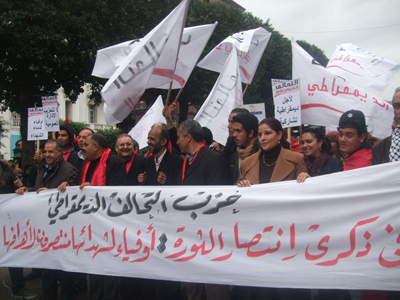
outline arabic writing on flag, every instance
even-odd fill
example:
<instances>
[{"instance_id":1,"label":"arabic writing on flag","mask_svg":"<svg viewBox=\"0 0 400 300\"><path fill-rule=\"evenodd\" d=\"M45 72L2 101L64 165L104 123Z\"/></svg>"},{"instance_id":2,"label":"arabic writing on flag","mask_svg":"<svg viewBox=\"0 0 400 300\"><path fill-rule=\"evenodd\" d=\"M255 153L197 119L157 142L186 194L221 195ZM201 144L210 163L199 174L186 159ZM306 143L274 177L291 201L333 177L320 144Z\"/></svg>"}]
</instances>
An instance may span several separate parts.
<instances>
[{"instance_id":1,"label":"arabic writing on flag","mask_svg":"<svg viewBox=\"0 0 400 300\"><path fill-rule=\"evenodd\" d=\"M213 135L213 139L219 143L225 144L229 135L228 128L227 129L229 115L232 109L243 106L242 88L241 83L239 67L236 50L237 49L233 48L213 88L195 117L194 120L198 121L202 127L206 127L210 129Z\"/></svg>"},{"instance_id":2,"label":"arabic writing on flag","mask_svg":"<svg viewBox=\"0 0 400 300\"><path fill-rule=\"evenodd\" d=\"M365 87L370 90L382 96L382 94L389 83L393 80L400 70L400 65L384 58L368 52L351 43L349 44L337 44L336 49L331 58L326 68L330 72L347 80Z\"/></svg>"},{"instance_id":3,"label":"arabic writing on flag","mask_svg":"<svg viewBox=\"0 0 400 300\"><path fill-rule=\"evenodd\" d=\"M153 86L167 83L171 81L173 77L186 16L189 3L189 0L183 0L164 20L141 40L139 44L134 46L129 54L123 61L107 82L100 93L108 106L109 112L116 120L121 121L128 116L148 86ZM155 68L159 69L159 75L151 76Z\"/></svg>"},{"instance_id":4,"label":"arabic writing on flag","mask_svg":"<svg viewBox=\"0 0 400 300\"><path fill-rule=\"evenodd\" d=\"M302 123L322 126L337 127L339 122L340 116L345 112L352 109L359 110L363 112L366 118L368 129L372 136L381 139L390 135L393 116L393 107L378 96L359 87L339 77L334 75L328 71L314 59L292 39L293 65L293 78L300 78L301 96Z\"/></svg>"},{"instance_id":5,"label":"arabic writing on flag","mask_svg":"<svg viewBox=\"0 0 400 300\"><path fill-rule=\"evenodd\" d=\"M224 65L233 48L237 48L237 54L242 82L247 83L251 83L263 53L267 45L271 35L271 33L261 27L259 28L233 34L223 41L217 46L205 57L196 66L216 72L221 72Z\"/></svg>"}]
</instances>

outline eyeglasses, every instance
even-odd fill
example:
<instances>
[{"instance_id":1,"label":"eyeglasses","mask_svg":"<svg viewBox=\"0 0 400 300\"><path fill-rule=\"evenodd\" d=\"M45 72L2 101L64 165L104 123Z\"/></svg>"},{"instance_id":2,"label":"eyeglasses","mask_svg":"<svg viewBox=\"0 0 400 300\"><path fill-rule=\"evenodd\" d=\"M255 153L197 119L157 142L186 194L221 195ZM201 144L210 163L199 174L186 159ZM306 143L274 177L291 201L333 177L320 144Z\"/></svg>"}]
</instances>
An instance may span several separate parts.
<instances>
[{"instance_id":1,"label":"eyeglasses","mask_svg":"<svg viewBox=\"0 0 400 300\"><path fill-rule=\"evenodd\" d=\"M392 105L394 109L399 109L400 107L400 103L393 103L393 105Z\"/></svg>"}]
</instances>

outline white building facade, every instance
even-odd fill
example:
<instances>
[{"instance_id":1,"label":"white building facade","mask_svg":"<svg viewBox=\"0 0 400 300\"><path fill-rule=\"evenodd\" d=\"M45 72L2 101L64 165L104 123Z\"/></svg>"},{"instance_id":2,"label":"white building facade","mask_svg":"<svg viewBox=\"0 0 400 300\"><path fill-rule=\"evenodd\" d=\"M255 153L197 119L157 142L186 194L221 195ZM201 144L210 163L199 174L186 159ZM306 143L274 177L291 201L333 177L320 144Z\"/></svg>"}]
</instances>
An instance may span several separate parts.
<instances>
[{"instance_id":1,"label":"white building facade","mask_svg":"<svg viewBox=\"0 0 400 300\"><path fill-rule=\"evenodd\" d=\"M98 106L94 105L93 101L89 99L90 91L90 87L87 85L83 86L84 92L79 95L77 100L74 104L65 95L61 87L57 92L59 106L58 110L59 118L63 120L68 119L74 122L82 122L86 123L95 131L102 129L110 129L115 127L106 124L103 108L104 104L102 103ZM4 126L8 130L5 137L1 139L0 157L9 160L14 157L13 150L17 141L21 139L20 128L21 122L19 114L8 110L5 112L0 112L0 119L5 121L9 124Z\"/></svg>"}]
</instances>

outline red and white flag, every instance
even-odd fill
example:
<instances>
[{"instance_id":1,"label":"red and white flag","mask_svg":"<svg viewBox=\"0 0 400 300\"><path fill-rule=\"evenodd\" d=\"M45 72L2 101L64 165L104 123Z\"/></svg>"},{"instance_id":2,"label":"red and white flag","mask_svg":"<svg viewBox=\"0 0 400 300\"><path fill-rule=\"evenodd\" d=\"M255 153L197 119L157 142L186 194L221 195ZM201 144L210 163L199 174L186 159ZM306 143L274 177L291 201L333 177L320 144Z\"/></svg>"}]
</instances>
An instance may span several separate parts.
<instances>
[{"instance_id":1,"label":"red and white flag","mask_svg":"<svg viewBox=\"0 0 400 300\"><path fill-rule=\"evenodd\" d=\"M242 82L247 83L251 83L263 53L267 45L271 35L272 34L260 26L259 28L236 33L228 37L217 46L205 57L196 66L216 72L221 72L225 62L234 47L236 47L239 62L239 66L241 73Z\"/></svg>"},{"instance_id":2,"label":"red and white flag","mask_svg":"<svg viewBox=\"0 0 400 300\"><path fill-rule=\"evenodd\" d=\"M216 21L214 24L210 24L190 27L184 29L178 56L178 60L176 65L172 89L178 89L183 87L186 83L203 50L215 28L218 23ZM132 51L137 47L141 47L142 43L140 39L136 39L108 47L97 51L96 60L92 75L103 78L110 78L128 55ZM164 89L169 89L169 83L158 86L147 86L148 89L154 87ZM156 67L153 72L152 76L158 76L164 72Z\"/></svg>"},{"instance_id":3,"label":"red and white flag","mask_svg":"<svg viewBox=\"0 0 400 300\"><path fill-rule=\"evenodd\" d=\"M368 127L368 131L376 138L384 138L390 135L393 116L393 107L378 96L338 77L329 72L292 39L293 65L293 71L292 78L300 78L301 92L301 116L303 124L311 124L315 125L337 127L339 122L340 116L345 112L352 109L359 110L364 113Z\"/></svg>"},{"instance_id":4,"label":"red and white flag","mask_svg":"<svg viewBox=\"0 0 400 300\"><path fill-rule=\"evenodd\" d=\"M353 44L349 43L350 44L338 44L326 68L330 72L354 83L361 85L381 96L387 86L396 76L400 70L400 65L384 58L368 52L360 48Z\"/></svg>"},{"instance_id":5,"label":"red and white flag","mask_svg":"<svg viewBox=\"0 0 400 300\"><path fill-rule=\"evenodd\" d=\"M239 64L235 47L234 46L212 90L202 106L196 115L194 119L199 122L201 126L209 128L213 134L213 139L219 143L225 144L229 135L228 128L227 129L229 115L232 109L243 106L242 88L239 68Z\"/></svg>"},{"instance_id":6,"label":"red and white flag","mask_svg":"<svg viewBox=\"0 0 400 300\"><path fill-rule=\"evenodd\" d=\"M139 45L134 46L132 50L119 66L102 89L101 94L103 98L108 105L109 112L116 120L121 121L129 115L147 87L152 87L170 82L173 78L183 30L189 4L189 0L183 0L164 20L141 40ZM157 75L152 76L155 67L159 70Z\"/></svg>"}]
</instances>

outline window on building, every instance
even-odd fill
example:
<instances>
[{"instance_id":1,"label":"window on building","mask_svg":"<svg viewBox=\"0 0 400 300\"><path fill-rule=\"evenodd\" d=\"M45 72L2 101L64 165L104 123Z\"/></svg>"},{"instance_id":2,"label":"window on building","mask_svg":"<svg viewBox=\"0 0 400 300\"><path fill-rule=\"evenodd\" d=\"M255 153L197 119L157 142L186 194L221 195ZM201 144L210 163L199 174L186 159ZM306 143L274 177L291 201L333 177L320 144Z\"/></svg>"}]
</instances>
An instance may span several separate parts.
<instances>
[{"instance_id":1,"label":"window on building","mask_svg":"<svg viewBox=\"0 0 400 300\"><path fill-rule=\"evenodd\" d=\"M89 123L96 123L96 113L95 106L93 105L89 105Z\"/></svg>"}]
</instances>

